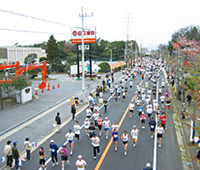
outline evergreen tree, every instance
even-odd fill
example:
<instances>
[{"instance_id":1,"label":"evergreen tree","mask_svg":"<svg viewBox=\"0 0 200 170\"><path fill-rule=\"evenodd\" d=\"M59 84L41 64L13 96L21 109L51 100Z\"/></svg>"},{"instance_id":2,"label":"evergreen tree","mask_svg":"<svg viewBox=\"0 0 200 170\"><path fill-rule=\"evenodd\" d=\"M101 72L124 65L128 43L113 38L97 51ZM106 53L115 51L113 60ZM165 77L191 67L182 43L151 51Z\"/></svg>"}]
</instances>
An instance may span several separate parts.
<instances>
[{"instance_id":1,"label":"evergreen tree","mask_svg":"<svg viewBox=\"0 0 200 170\"><path fill-rule=\"evenodd\" d=\"M56 41L56 40L53 35L51 35L47 43L47 56L49 63L51 67L52 72L54 69L54 63L56 58L59 57L60 53L57 42Z\"/></svg>"}]
</instances>

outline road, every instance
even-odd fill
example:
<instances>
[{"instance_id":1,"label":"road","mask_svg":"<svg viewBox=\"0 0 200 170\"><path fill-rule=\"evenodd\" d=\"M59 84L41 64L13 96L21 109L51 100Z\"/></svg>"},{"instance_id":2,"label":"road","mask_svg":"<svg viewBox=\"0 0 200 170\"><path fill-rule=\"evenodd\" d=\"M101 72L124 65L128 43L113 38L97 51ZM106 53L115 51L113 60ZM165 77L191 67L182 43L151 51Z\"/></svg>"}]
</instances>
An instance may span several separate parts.
<instances>
[{"instance_id":1,"label":"road","mask_svg":"<svg viewBox=\"0 0 200 170\"><path fill-rule=\"evenodd\" d=\"M111 136L111 132L109 132L109 139L105 139L105 134L104 130L100 138L101 142L100 143L101 155L97 156L97 160L93 160L92 147L91 142L88 136L85 136L84 127L81 131L81 140L79 144L75 139L74 152L73 156L69 156L70 164L69 166L65 165L66 169L75 169L75 162L79 154L83 155L83 159L87 162L86 170L100 169L111 169L122 170L120 169L140 170L145 167L146 162L153 164L154 149L154 139L150 139L150 131L146 124L146 128L144 131L141 127L141 124L137 115L137 111L135 108L133 118L131 120L129 117L128 105L132 98L136 88L136 84L141 82L141 79L138 75L135 81L134 79L134 90L129 92L124 103L121 98L118 105L114 105L114 100L109 101L108 108L108 113L104 113L102 108L100 112L103 118L108 117L112 124L115 120L119 123L121 120L121 126L119 130L120 137L124 130L127 130L129 135L133 125L135 125L138 127L139 133L138 145L133 148L132 143L132 139L129 143L128 148L128 155L126 156L123 155L123 149L121 140L119 140L117 153L114 150L114 144L109 145L112 141ZM163 139L162 148L156 148L157 150L156 164L158 170L164 169L177 170L182 170L183 168L181 160L179 159L180 155L179 147L177 142L177 138L175 132L173 121L169 116L173 114L173 109L171 109L168 116L166 133L163 135ZM50 155L49 148L48 148L50 139L54 139L56 144L60 147L64 143L66 142L65 135L68 131L74 125L74 121L70 121L67 125L62 128L60 133L55 134L41 145L46 153L48 162L47 166L49 170L61 169L61 163L60 154L58 154L59 161L59 165L54 167L51 166ZM25 162L22 169L27 170L35 170L39 168L38 161L38 147L32 154L33 160ZM78 120L82 126L85 118L85 110L79 115ZM111 95L107 92L104 97L108 98ZM105 155L105 158L103 159L102 155ZM124 121L122 118L124 114ZM107 153L105 151L106 149Z\"/></svg>"},{"instance_id":2,"label":"road","mask_svg":"<svg viewBox=\"0 0 200 170\"><path fill-rule=\"evenodd\" d=\"M55 116L58 111L61 113L61 118L62 122L67 121L71 116L71 108L69 98L77 94L81 97L82 90L81 89L81 81L77 81L65 75L51 75L57 80L48 81L50 84L50 91L45 90L43 94L41 91L38 91L38 98L32 101L22 105L17 105L8 109L4 110L0 112L1 119L0 120L0 147L3 148L8 140L15 141L19 142L18 148L21 153L24 150L23 145L24 139L28 136L31 141L37 141L44 137L53 129L53 125ZM92 88L96 87L96 82L90 80L91 89L86 89L86 96ZM33 81L32 84L34 90L38 85L39 81ZM116 73L116 81L123 75L120 73ZM4 156L3 149L0 153L0 157ZM4 166L4 164L0 164L0 168ZM52 89L53 85L56 86L54 90ZM60 88L57 87L59 82ZM97 81L102 81L101 79ZM35 93L35 90L32 91Z\"/></svg>"}]
</instances>

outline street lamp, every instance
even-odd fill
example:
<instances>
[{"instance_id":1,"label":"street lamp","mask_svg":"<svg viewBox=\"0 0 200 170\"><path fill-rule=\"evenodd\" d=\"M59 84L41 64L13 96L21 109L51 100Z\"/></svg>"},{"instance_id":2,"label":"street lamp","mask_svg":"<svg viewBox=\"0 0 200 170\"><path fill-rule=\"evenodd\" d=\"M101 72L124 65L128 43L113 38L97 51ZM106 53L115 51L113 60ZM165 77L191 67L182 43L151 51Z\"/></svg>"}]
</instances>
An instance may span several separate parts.
<instances>
[{"instance_id":1,"label":"street lamp","mask_svg":"<svg viewBox=\"0 0 200 170\"><path fill-rule=\"evenodd\" d=\"M112 62L112 51L113 49L117 49L117 47L111 48L111 49L107 47L104 49L109 49L110 51L110 62Z\"/></svg>"}]
</instances>

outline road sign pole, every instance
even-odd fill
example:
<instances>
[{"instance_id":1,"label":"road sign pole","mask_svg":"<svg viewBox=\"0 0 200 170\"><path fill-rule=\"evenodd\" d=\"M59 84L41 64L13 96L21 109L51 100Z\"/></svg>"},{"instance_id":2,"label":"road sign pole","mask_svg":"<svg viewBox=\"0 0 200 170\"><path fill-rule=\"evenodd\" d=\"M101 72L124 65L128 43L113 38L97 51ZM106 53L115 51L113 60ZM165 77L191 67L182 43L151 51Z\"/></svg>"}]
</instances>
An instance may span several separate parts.
<instances>
[{"instance_id":1,"label":"road sign pole","mask_svg":"<svg viewBox=\"0 0 200 170\"><path fill-rule=\"evenodd\" d=\"M84 68L84 19L83 10L83 6L82 9L81 15L82 21L82 85L83 99L84 104L85 102L85 87L83 86L85 86L84 82L85 84L85 79L84 70L85 66Z\"/></svg>"}]
</instances>

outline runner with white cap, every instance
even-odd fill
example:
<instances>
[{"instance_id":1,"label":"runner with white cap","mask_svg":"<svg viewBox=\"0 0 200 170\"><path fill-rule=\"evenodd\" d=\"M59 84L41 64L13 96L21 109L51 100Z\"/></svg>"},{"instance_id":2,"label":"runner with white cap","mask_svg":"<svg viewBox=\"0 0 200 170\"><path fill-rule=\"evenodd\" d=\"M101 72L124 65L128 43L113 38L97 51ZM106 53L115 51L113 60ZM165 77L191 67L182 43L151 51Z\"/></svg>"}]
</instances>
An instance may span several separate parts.
<instances>
[{"instance_id":1,"label":"runner with white cap","mask_svg":"<svg viewBox=\"0 0 200 170\"><path fill-rule=\"evenodd\" d=\"M131 130L131 135L133 139L133 146L134 148L137 144L139 133L139 131L136 127L136 125L134 125L132 131Z\"/></svg>"},{"instance_id":2,"label":"runner with white cap","mask_svg":"<svg viewBox=\"0 0 200 170\"><path fill-rule=\"evenodd\" d=\"M72 129L69 129L69 131L65 136L65 137L68 141L69 145L71 149L70 154L72 157L73 149L73 145L74 141L73 140L75 135L72 131Z\"/></svg>"},{"instance_id":3,"label":"runner with white cap","mask_svg":"<svg viewBox=\"0 0 200 170\"><path fill-rule=\"evenodd\" d=\"M125 157L127 155L127 151L128 143L130 140L130 136L128 135L126 130L124 130L124 132L121 137L123 143L123 147L125 151L124 152Z\"/></svg>"},{"instance_id":4,"label":"runner with white cap","mask_svg":"<svg viewBox=\"0 0 200 170\"><path fill-rule=\"evenodd\" d=\"M76 164L77 170L84 170L86 165L87 165L86 161L82 159L82 155L78 155L78 161L77 159L75 166Z\"/></svg>"},{"instance_id":5,"label":"runner with white cap","mask_svg":"<svg viewBox=\"0 0 200 170\"><path fill-rule=\"evenodd\" d=\"M151 164L150 163L146 163L146 167L142 170L154 170L151 168Z\"/></svg>"},{"instance_id":6,"label":"runner with white cap","mask_svg":"<svg viewBox=\"0 0 200 170\"><path fill-rule=\"evenodd\" d=\"M105 117L105 121L104 119L103 124L106 134L106 139L108 139L108 135L111 124L109 120L108 121L108 117Z\"/></svg>"}]
</instances>

